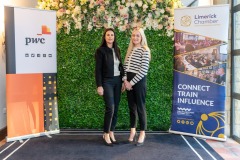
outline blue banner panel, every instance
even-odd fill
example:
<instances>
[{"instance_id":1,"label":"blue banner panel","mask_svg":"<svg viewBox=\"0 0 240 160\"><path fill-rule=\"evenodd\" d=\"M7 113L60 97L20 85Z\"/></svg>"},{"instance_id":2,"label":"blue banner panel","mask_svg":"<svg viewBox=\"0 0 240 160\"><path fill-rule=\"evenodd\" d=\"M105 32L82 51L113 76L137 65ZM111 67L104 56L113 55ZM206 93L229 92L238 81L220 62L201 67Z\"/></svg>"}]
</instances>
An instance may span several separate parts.
<instances>
[{"instance_id":1,"label":"blue banner panel","mask_svg":"<svg viewBox=\"0 0 240 160\"><path fill-rule=\"evenodd\" d=\"M224 86L201 79L185 74L175 71L174 72L174 92L173 101L172 120L172 124L171 129L176 131L189 133L206 136L221 138L224 138L224 132L225 120L224 116L225 108L225 86ZM221 66L217 66L218 69L226 65L224 64Z\"/></svg>"}]
</instances>

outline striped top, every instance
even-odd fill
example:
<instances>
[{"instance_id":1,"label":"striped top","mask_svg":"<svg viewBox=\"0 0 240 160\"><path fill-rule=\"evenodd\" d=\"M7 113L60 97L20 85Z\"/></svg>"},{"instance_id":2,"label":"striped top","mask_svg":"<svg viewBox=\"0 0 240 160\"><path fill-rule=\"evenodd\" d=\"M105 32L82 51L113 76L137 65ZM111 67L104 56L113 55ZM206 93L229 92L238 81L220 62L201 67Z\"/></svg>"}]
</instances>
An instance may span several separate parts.
<instances>
[{"instance_id":1,"label":"striped top","mask_svg":"<svg viewBox=\"0 0 240 160\"><path fill-rule=\"evenodd\" d=\"M129 72L136 73L135 77L130 81L130 83L132 86L136 84L138 82L145 76L146 76L149 68L149 60L150 62L149 56L150 58L149 54L150 54L148 50L147 50L143 47L139 47L137 48L133 48L133 49L127 58L125 63L124 66L124 75L123 80L126 80L127 78L127 72Z\"/></svg>"}]
</instances>

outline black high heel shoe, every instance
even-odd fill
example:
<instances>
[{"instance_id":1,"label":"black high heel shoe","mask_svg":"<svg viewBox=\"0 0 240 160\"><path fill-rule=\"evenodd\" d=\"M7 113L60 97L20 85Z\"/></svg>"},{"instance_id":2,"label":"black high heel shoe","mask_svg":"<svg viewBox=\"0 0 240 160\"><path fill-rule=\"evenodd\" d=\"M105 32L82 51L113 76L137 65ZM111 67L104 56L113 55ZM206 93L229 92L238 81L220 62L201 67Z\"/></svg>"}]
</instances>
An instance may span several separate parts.
<instances>
[{"instance_id":1,"label":"black high heel shoe","mask_svg":"<svg viewBox=\"0 0 240 160\"><path fill-rule=\"evenodd\" d=\"M110 136L110 139L112 143L113 144L119 145L118 144L120 143L115 140L114 142Z\"/></svg>"},{"instance_id":2,"label":"black high heel shoe","mask_svg":"<svg viewBox=\"0 0 240 160\"><path fill-rule=\"evenodd\" d=\"M137 141L137 133L136 131L132 141L128 140L129 143L133 143Z\"/></svg>"},{"instance_id":3,"label":"black high heel shoe","mask_svg":"<svg viewBox=\"0 0 240 160\"><path fill-rule=\"evenodd\" d=\"M143 141L143 142L137 142L136 145L138 147L144 145L144 143L146 136L145 134Z\"/></svg>"},{"instance_id":4,"label":"black high heel shoe","mask_svg":"<svg viewBox=\"0 0 240 160\"><path fill-rule=\"evenodd\" d=\"M105 135L103 135L103 140L105 145L108 146L113 147L113 143L108 143L105 139Z\"/></svg>"}]
</instances>

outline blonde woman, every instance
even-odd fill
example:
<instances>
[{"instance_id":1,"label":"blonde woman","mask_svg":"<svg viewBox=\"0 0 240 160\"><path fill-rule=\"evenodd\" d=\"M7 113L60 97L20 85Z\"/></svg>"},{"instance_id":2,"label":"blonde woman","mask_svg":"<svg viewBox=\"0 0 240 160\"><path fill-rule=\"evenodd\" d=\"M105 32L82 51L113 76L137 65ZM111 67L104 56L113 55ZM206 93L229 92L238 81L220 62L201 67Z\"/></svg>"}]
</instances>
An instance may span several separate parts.
<instances>
[{"instance_id":1,"label":"blonde woman","mask_svg":"<svg viewBox=\"0 0 240 160\"><path fill-rule=\"evenodd\" d=\"M145 102L146 94L146 76L148 72L149 67L150 55L150 50L148 47L146 37L142 28L135 28L132 33L130 42L125 59L124 66L124 75L123 79L125 88L127 91L127 95L128 103L130 114L130 128L131 126L130 135L128 141L131 143L135 141L137 133L136 131L137 121L137 117L139 120L140 128L140 132L139 137L137 141L136 146L143 146L145 139L145 131L147 128L147 119Z\"/></svg>"}]
</instances>

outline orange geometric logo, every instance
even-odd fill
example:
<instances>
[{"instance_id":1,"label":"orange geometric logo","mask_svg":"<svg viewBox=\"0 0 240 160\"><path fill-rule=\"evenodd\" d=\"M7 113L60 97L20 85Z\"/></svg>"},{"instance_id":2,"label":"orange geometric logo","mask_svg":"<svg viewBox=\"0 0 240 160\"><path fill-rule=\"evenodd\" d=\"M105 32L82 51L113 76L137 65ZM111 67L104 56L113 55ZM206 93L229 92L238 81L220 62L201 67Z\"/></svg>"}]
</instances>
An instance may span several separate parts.
<instances>
[{"instance_id":1,"label":"orange geometric logo","mask_svg":"<svg viewBox=\"0 0 240 160\"><path fill-rule=\"evenodd\" d=\"M51 29L46 26L47 25L42 25L42 33L40 34L36 34L38 35L49 34L50 35L51 34L50 30Z\"/></svg>"}]
</instances>

